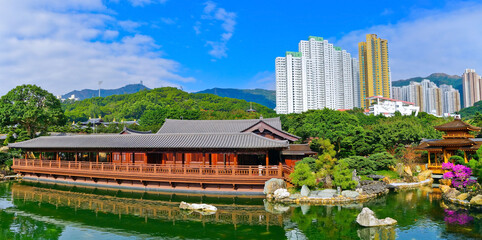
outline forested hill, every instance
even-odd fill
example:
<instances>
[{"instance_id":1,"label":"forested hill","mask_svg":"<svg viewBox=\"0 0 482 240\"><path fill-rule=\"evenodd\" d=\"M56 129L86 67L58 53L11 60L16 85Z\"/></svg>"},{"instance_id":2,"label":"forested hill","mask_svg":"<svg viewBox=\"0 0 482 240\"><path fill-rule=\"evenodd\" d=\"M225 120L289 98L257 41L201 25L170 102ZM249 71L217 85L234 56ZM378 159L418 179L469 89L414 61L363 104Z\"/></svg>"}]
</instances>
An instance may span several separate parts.
<instances>
[{"instance_id":1,"label":"forested hill","mask_svg":"<svg viewBox=\"0 0 482 240\"><path fill-rule=\"evenodd\" d=\"M255 102L273 109L276 107L276 93L274 90L258 89L243 89L221 88L211 88L213 89L208 89L198 92L201 93L208 93L224 97L234 98L241 99L245 100L249 102Z\"/></svg>"},{"instance_id":2,"label":"forested hill","mask_svg":"<svg viewBox=\"0 0 482 240\"><path fill-rule=\"evenodd\" d=\"M148 90L150 89L148 88L142 84L130 84L123 87L116 89L101 89L100 93L101 97L105 97L113 95L125 94L129 94L138 92L145 89ZM81 90L75 90L70 92L63 95L62 94L62 98L67 99L73 95L81 100L99 96L99 91L98 89L92 90L94 89L85 89Z\"/></svg>"},{"instance_id":3,"label":"forested hill","mask_svg":"<svg viewBox=\"0 0 482 240\"><path fill-rule=\"evenodd\" d=\"M154 89L142 91L131 94L115 95L102 98L97 97L75 102L67 102L63 103L63 107L66 117L71 121L86 121L89 117L96 118L100 116L106 121L110 121L130 120L137 119L147 129L155 129L161 126L165 118L182 119L241 119L265 117L271 117L276 115L273 109L253 102L253 107L258 112L250 113L246 112L250 107L250 103L244 100L216 96L212 94L198 93L188 93L176 88L168 87Z\"/></svg>"},{"instance_id":4,"label":"forested hill","mask_svg":"<svg viewBox=\"0 0 482 240\"><path fill-rule=\"evenodd\" d=\"M477 114L478 113L482 113L482 101L478 101L480 102L477 102L471 107L461 109L459 112L460 113L462 118L466 119L470 119L474 118Z\"/></svg>"}]
</instances>

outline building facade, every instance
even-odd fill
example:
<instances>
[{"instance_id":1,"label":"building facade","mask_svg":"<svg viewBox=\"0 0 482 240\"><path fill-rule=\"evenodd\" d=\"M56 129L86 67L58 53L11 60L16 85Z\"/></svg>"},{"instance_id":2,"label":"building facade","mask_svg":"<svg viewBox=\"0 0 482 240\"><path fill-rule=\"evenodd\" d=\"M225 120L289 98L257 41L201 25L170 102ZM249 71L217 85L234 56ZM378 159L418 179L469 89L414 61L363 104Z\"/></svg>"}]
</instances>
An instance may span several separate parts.
<instances>
[{"instance_id":1,"label":"building facade","mask_svg":"<svg viewBox=\"0 0 482 240\"><path fill-rule=\"evenodd\" d=\"M414 104L415 103L410 102L393 99L378 96L374 96L367 99L375 103L368 108L367 114L378 115L383 115L389 117L394 116L398 111L402 115L413 115L417 116L419 111L419 107Z\"/></svg>"},{"instance_id":2,"label":"building facade","mask_svg":"<svg viewBox=\"0 0 482 240\"><path fill-rule=\"evenodd\" d=\"M358 68L354 67L357 62L347 51L337 47L320 37L310 36L308 40L304 40L300 41L298 47L300 52L286 52L285 57L277 57L275 61L276 65L276 110L278 114L299 113L313 109L321 109L325 108L336 109L351 109L359 105L358 100L354 98L358 93Z\"/></svg>"},{"instance_id":3,"label":"building facade","mask_svg":"<svg viewBox=\"0 0 482 240\"><path fill-rule=\"evenodd\" d=\"M464 107L469 107L473 106L475 102L477 102L481 100L482 92L482 78L476 73L474 69L466 69L462 76L463 89L464 99Z\"/></svg>"},{"instance_id":4,"label":"building facade","mask_svg":"<svg viewBox=\"0 0 482 240\"><path fill-rule=\"evenodd\" d=\"M360 78L359 82L360 96L359 100L362 108L368 108L370 103L366 98L373 96L382 96L390 99L390 92L391 82L388 52L388 41L377 37L377 34L366 34L366 42L361 42L358 44L359 50L359 70Z\"/></svg>"},{"instance_id":5,"label":"building facade","mask_svg":"<svg viewBox=\"0 0 482 240\"><path fill-rule=\"evenodd\" d=\"M423 79L421 83L415 82L411 82L408 86L398 87L393 87L392 90L393 98L401 100L415 103L415 106L419 106L421 111L437 116L448 116L460 110L460 95L459 91L448 85L441 85L440 88L434 83L427 79Z\"/></svg>"}]
</instances>

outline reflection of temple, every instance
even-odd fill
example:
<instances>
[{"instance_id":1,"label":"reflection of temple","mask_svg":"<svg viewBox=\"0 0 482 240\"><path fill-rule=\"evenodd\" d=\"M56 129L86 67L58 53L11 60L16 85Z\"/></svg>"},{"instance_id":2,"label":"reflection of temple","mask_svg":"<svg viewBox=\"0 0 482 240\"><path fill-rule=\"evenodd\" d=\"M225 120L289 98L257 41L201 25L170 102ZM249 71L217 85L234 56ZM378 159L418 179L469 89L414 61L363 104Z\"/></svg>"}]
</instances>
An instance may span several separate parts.
<instances>
[{"instance_id":1,"label":"reflection of temple","mask_svg":"<svg viewBox=\"0 0 482 240\"><path fill-rule=\"evenodd\" d=\"M139 199L122 198L105 195L92 194L35 187L21 184L16 184L12 186L12 196L14 200L19 200L38 203L38 207L45 203L57 207L66 207L76 211L79 209L88 210L96 214L100 212L110 214L117 215L119 219L129 215L144 218L145 222L156 220L165 220L173 222L180 221L192 221L206 223L226 224L233 225L235 230L240 225L257 225L266 226L268 230L270 226L283 226L283 216L273 214L266 212L263 205L251 205L215 204L218 210L215 214L209 215L204 215L197 213L189 213L179 209L179 202Z\"/></svg>"},{"instance_id":2,"label":"reflection of temple","mask_svg":"<svg viewBox=\"0 0 482 240\"><path fill-rule=\"evenodd\" d=\"M482 139L473 137L475 136L470 133L476 131L480 131L480 128L468 124L457 118L454 121L434 127L436 130L446 132L442 139L426 139L422 140L419 146L414 149L419 150L423 150L428 152L428 167L436 173L443 173L441 166L442 163L447 163L452 155L454 155L455 151L460 150L464 152L464 159L466 163L469 157L467 155L474 154L479 149L482 144Z\"/></svg>"}]
</instances>

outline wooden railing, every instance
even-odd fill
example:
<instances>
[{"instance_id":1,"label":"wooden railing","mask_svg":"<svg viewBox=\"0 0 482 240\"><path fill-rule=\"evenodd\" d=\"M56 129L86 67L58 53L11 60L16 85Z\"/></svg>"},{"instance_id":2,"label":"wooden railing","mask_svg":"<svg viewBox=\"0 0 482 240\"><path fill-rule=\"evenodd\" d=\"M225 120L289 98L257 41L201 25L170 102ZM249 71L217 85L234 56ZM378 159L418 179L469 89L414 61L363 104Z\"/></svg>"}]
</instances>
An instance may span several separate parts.
<instances>
[{"instance_id":1,"label":"wooden railing","mask_svg":"<svg viewBox=\"0 0 482 240\"><path fill-rule=\"evenodd\" d=\"M26 171L32 173L50 173L54 174L65 173L59 175L69 175L74 176L81 173L83 177L87 173L95 173L107 176L138 176L140 181L144 177L165 177L169 176L174 177L182 176L198 178L220 178L231 179L235 178L258 179L274 178L272 177L283 178L288 177L293 170L291 167L285 165L251 166L230 166L174 165L152 164L141 165L104 163L64 161L29 159L14 159L12 168L16 171L21 172Z\"/></svg>"}]
</instances>

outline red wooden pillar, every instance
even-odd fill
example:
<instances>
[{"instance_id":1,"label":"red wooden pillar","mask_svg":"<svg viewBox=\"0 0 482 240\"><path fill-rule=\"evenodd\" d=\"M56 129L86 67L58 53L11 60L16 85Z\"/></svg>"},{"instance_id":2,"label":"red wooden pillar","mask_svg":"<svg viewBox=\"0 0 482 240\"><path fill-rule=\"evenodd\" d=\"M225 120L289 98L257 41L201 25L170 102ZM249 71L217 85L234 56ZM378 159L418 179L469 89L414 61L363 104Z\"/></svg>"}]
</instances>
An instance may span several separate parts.
<instances>
[{"instance_id":1,"label":"red wooden pillar","mask_svg":"<svg viewBox=\"0 0 482 240\"><path fill-rule=\"evenodd\" d=\"M42 160L42 152L40 152L39 155L39 160Z\"/></svg>"},{"instance_id":2,"label":"red wooden pillar","mask_svg":"<svg viewBox=\"0 0 482 240\"><path fill-rule=\"evenodd\" d=\"M56 160L59 161L60 161L60 159L59 152L56 152Z\"/></svg>"},{"instance_id":3,"label":"red wooden pillar","mask_svg":"<svg viewBox=\"0 0 482 240\"><path fill-rule=\"evenodd\" d=\"M269 152L266 152L266 157L265 155L266 161L266 169L268 169L269 161Z\"/></svg>"},{"instance_id":4,"label":"red wooden pillar","mask_svg":"<svg viewBox=\"0 0 482 240\"><path fill-rule=\"evenodd\" d=\"M234 155L234 165L237 166L238 164L238 155L236 152Z\"/></svg>"},{"instance_id":5,"label":"red wooden pillar","mask_svg":"<svg viewBox=\"0 0 482 240\"><path fill-rule=\"evenodd\" d=\"M77 163L78 159L78 153L76 152L74 153L75 157L75 163Z\"/></svg>"},{"instance_id":6,"label":"red wooden pillar","mask_svg":"<svg viewBox=\"0 0 482 240\"><path fill-rule=\"evenodd\" d=\"M97 152L96 155L96 163L100 162L99 161L99 152Z\"/></svg>"}]
</instances>

